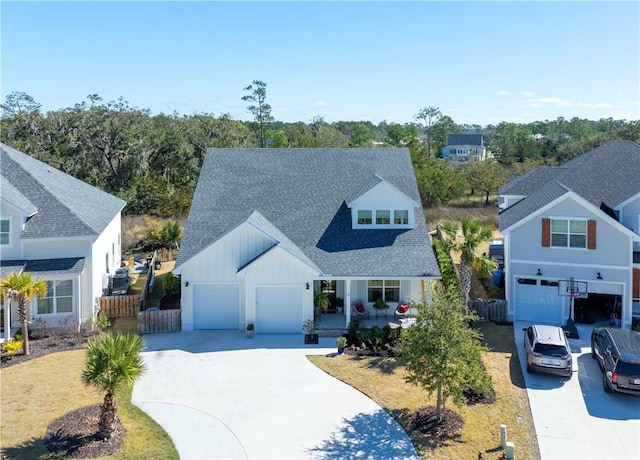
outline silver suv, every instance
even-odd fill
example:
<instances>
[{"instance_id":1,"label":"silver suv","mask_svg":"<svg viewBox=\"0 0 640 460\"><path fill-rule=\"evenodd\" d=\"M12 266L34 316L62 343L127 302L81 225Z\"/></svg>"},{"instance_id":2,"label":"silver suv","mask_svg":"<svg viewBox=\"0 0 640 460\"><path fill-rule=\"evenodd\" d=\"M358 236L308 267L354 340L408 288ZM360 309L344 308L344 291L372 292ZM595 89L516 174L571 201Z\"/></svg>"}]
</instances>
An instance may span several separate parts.
<instances>
[{"instance_id":1,"label":"silver suv","mask_svg":"<svg viewBox=\"0 0 640 460\"><path fill-rule=\"evenodd\" d=\"M542 325L532 325L523 329L524 333L524 343L527 360L527 372L541 372L565 376L570 378L572 374L572 353L565 334L562 328L554 326Z\"/></svg>"}]
</instances>

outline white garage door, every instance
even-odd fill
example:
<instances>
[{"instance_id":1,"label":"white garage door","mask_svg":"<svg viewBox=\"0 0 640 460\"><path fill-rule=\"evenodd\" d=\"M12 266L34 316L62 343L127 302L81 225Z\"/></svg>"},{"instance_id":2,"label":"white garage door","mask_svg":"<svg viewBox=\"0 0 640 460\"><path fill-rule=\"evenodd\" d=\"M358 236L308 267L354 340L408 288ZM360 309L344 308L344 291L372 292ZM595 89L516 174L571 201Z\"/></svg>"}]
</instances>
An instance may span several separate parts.
<instances>
[{"instance_id":1,"label":"white garage door","mask_svg":"<svg viewBox=\"0 0 640 460\"><path fill-rule=\"evenodd\" d=\"M303 289L300 287L260 287L256 289L256 331L259 333L301 333L302 329L303 315Z\"/></svg>"},{"instance_id":2,"label":"white garage door","mask_svg":"<svg viewBox=\"0 0 640 460\"><path fill-rule=\"evenodd\" d=\"M563 297L558 296L558 290L557 286L550 285L550 286L535 284L525 284L519 283L516 279L515 320L537 323L565 324L566 319L563 313Z\"/></svg>"},{"instance_id":3,"label":"white garage door","mask_svg":"<svg viewBox=\"0 0 640 460\"><path fill-rule=\"evenodd\" d=\"M239 296L239 284L206 284L204 285L194 285L194 329L211 329L218 330L231 329L238 330L240 317L239 312L240 305Z\"/></svg>"}]
</instances>

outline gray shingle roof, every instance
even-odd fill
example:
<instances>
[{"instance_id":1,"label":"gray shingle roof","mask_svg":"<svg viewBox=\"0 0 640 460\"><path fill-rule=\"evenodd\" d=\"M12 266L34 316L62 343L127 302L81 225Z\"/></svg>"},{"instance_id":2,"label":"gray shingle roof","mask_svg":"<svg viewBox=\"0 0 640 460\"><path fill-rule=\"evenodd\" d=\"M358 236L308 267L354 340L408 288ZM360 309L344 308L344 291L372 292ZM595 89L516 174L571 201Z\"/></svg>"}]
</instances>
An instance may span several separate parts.
<instances>
[{"instance_id":1,"label":"gray shingle roof","mask_svg":"<svg viewBox=\"0 0 640 460\"><path fill-rule=\"evenodd\" d=\"M21 238L66 237L96 235L101 233L124 206L126 202L92 186L4 144L0 144L2 185L0 185L0 196L30 213L37 209L35 215L27 220Z\"/></svg>"},{"instance_id":2,"label":"gray shingle roof","mask_svg":"<svg viewBox=\"0 0 640 460\"><path fill-rule=\"evenodd\" d=\"M46 275L75 274L79 274L83 272L85 259L83 258L62 258L60 259L19 260L9 260L0 262L2 273L2 278L12 272L29 272L38 277Z\"/></svg>"},{"instance_id":3,"label":"gray shingle roof","mask_svg":"<svg viewBox=\"0 0 640 460\"><path fill-rule=\"evenodd\" d=\"M206 155L183 236L176 266L180 266L211 244L247 219L263 221L262 225L274 226L266 232L283 241L290 252L299 251L325 274L336 276L420 277L425 275L439 277L422 208L415 208L415 228L410 230L352 230L351 217L346 201L354 198L357 192L368 190L381 180L378 174L419 204L420 198L408 150L404 148L386 149L209 149Z\"/></svg>"},{"instance_id":4,"label":"gray shingle roof","mask_svg":"<svg viewBox=\"0 0 640 460\"><path fill-rule=\"evenodd\" d=\"M458 134L454 135L448 135L448 145L463 145L484 146L483 134Z\"/></svg>"},{"instance_id":5,"label":"gray shingle roof","mask_svg":"<svg viewBox=\"0 0 640 460\"><path fill-rule=\"evenodd\" d=\"M527 195L524 199L500 213L500 228L504 230L570 190L598 207L603 204L611 208L640 193L640 145L630 141L610 141L558 167L548 167L538 168L517 178L500 188L500 195Z\"/></svg>"}]
</instances>

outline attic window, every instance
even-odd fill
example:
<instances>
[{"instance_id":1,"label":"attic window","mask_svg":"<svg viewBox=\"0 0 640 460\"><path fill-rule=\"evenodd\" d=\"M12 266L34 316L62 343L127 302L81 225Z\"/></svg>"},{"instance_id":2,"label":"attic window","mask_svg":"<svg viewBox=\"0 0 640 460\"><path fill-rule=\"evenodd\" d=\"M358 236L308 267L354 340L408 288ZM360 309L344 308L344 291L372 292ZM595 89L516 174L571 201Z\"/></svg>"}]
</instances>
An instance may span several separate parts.
<instances>
[{"instance_id":1,"label":"attic window","mask_svg":"<svg viewBox=\"0 0 640 460\"><path fill-rule=\"evenodd\" d=\"M363 224L365 225L372 224L372 211L370 210L359 210L358 213L358 224Z\"/></svg>"}]
</instances>

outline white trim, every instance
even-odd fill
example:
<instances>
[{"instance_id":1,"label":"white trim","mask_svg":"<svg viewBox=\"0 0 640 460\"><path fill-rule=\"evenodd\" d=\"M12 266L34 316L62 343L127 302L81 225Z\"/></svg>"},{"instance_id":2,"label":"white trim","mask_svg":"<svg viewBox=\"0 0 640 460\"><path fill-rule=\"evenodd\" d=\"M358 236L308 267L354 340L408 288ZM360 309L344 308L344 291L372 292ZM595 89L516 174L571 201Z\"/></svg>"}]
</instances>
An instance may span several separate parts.
<instances>
[{"instance_id":1,"label":"white trim","mask_svg":"<svg viewBox=\"0 0 640 460\"><path fill-rule=\"evenodd\" d=\"M385 185L389 186L392 192L398 195L403 199L411 203L414 208L420 208L423 206L421 204L414 200L391 183L377 174L375 175L381 182L370 188L365 192L356 198L346 203L348 208L352 208L353 205L357 203L358 200L375 190Z\"/></svg>"},{"instance_id":2,"label":"white trim","mask_svg":"<svg viewBox=\"0 0 640 460\"><path fill-rule=\"evenodd\" d=\"M4 197L0 197L0 200L2 200L6 206L20 214L25 218L28 218L33 216L34 215L38 212L37 210L31 214L28 213L28 212Z\"/></svg>"},{"instance_id":3,"label":"white trim","mask_svg":"<svg viewBox=\"0 0 640 460\"><path fill-rule=\"evenodd\" d=\"M639 193L630 197L622 202L617 204L613 209L619 211L628 204L633 201L637 199L640 199L640 193Z\"/></svg>"},{"instance_id":4,"label":"white trim","mask_svg":"<svg viewBox=\"0 0 640 460\"><path fill-rule=\"evenodd\" d=\"M560 203L569 199L573 199L579 205L592 213L597 217L609 224L622 233L634 239L638 237L635 233L617 221L613 219L607 214L571 190L569 190L549 203L504 229L500 231L504 235L509 233L521 226L537 218L548 210L556 206Z\"/></svg>"},{"instance_id":5,"label":"white trim","mask_svg":"<svg viewBox=\"0 0 640 460\"><path fill-rule=\"evenodd\" d=\"M267 256L277 252L284 254L289 258L300 264L318 276L322 275L317 270L306 263L285 249L281 245L277 244L260 254L241 269L236 272L236 276L245 276L249 268L257 262L263 260Z\"/></svg>"},{"instance_id":6,"label":"white trim","mask_svg":"<svg viewBox=\"0 0 640 460\"><path fill-rule=\"evenodd\" d=\"M614 265L592 264L576 263L554 262L550 262L541 260L537 260L525 259L527 260L519 259L513 259L509 262L514 263L525 264L529 265L548 266L574 267L581 268L594 268L603 269L603 268L615 270L629 270L630 266Z\"/></svg>"}]
</instances>

